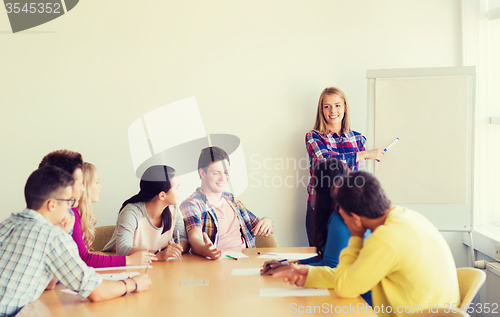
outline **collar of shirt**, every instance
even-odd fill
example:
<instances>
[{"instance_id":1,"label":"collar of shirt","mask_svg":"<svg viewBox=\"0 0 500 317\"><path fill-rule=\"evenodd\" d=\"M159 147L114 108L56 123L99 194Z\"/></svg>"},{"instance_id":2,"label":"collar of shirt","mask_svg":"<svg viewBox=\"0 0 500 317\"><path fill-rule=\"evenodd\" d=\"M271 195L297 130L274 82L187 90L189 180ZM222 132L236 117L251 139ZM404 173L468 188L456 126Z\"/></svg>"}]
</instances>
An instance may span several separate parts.
<instances>
[{"instance_id":1,"label":"collar of shirt","mask_svg":"<svg viewBox=\"0 0 500 317\"><path fill-rule=\"evenodd\" d=\"M330 129L326 135L332 137L332 138L336 137L340 139L345 138L349 138L349 132L353 131L351 130L346 130L342 129L340 136L336 134L336 133L331 130Z\"/></svg>"},{"instance_id":2,"label":"collar of shirt","mask_svg":"<svg viewBox=\"0 0 500 317\"><path fill-rule=\"evenodd\" d=\"M228 192L223 192L221 195L226 198L227 198L227 200L233 203L233 205L235 204L235 200L233 194ZM197 193L204 202L210 204L206 196L202 191L200 187L199 186L196 190Z\"/></svg>"},{"instance_id":3,"label":"collar of shirt","mask_svg":"<svg viewBox=\"0 0 500 317\"><path fill-rule=\"evenodd\" d=\"M39 221L48 223L52 224L44 217L41 214L34 210L26 208L20 213L14 215L25 218L32 219Z\"/></svg>"}]
</instances>

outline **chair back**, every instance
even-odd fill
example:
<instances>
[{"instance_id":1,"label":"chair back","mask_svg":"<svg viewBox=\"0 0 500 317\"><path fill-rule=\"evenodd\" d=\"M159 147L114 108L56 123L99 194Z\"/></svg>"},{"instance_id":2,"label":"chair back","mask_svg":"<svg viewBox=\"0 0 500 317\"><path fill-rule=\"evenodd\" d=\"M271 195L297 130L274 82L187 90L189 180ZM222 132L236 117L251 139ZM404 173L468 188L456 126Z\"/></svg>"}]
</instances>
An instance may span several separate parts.
<instances>
[{"instance_id":1,"label":"chair back","mask_svg":"<svg viewBox=\"0 0 500 317\"><path fill-rule=\"evenodd\" d=\"M257 248L269 248L278 247L278 245L277 241L273 235L271 234L270 233L267 237L261 236L256 236L256 240L255 243Z\"/></svg>"},{"instance_id":2,"label":"chair back","mask_svg":"<svg viewBox=\"0 0 500 317\"><path fill-rule=\"evenodd\" d=\"M95 234L95 238L91 246L92 251L101 251L104 247L110 240L114 232L116 227L115 225L110 225L112 226L105 226L97 227L96 230Z\"/></svg>"},{"instance_id":3,"label":"chair back","mask_svg":"<svg viewBox=\"0 0 500 317\"><path fill-rule=\"evenodd\" d=\"M459 307L462 308L467 309L481 287L484 283L486 278L486 274L482 271L478 269L465 267L463 268L458 268L457 271L461 303Z\"/></svg>"}]
</instances>

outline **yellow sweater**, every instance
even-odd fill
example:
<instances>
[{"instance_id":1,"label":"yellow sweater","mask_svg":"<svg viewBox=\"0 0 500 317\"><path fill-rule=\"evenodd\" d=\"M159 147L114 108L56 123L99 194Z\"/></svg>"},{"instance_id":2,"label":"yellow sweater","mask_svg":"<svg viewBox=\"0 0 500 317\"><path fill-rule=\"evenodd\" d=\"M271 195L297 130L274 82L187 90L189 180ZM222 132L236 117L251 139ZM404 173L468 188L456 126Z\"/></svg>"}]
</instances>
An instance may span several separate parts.
<instances>
[{"instance_id":1,"label":"yellow sweater","mask_svg":"<svg viewBox=\"0 0 500 317\"><path fill-rule=\"evenodd\" d=\"M310 267L305 286L311 288L333 288L339 297L354 298L372 289L373 311L382 316L404 316L419 309L425 310L432 306L446 307L459 306L460 298L455 264L449 247L439 232L431 222L417 212L400 207L395 207L390 212L384 224L376 228L372 234L364 241L358 237L351 237L347 246L340 254L338 267L334 269L327 267Z\"/></svg>"}]
</instances>

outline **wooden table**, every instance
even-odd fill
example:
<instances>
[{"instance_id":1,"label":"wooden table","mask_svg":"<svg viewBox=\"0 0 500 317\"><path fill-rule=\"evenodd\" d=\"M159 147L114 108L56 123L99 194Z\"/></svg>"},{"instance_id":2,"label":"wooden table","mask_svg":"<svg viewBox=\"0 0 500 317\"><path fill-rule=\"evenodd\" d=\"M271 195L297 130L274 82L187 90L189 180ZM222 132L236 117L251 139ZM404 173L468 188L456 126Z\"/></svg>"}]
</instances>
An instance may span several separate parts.
<instances>
[{"instance_id":1,"label":"wooden table","mask_svg":"<svg viewBox=\"0 0 500 317\"><path fill-rule=\"evenodd\" d=\"M301 253L314 252L313 248L264 248L262 249L243 249L243 253L250 257L237 260L221 259L213 261L191 254L184 254L181 260L170 260L166 262L154 262L148 272L153 284L148 291L94 304L87 300L82 302L77 296L61 292L65 287L57 284L55 290L45 291L38 300L25 306L18 316L98 316L115 317L136 316L145 317L168 316L250 316L255 317L259 316L334 315L354 315L376 317L376 314L365 310L365 301L360 297L353 299L342 299L337 297L332 289L329 296L289 297L260 297L259 288L278 288L295 287L283 282L282 279L274 279L270 276L231 276L233 268L260 268L266 260L257 258L257 252L296 252ZM180 286L181 280L209 280L209 286ZM316 313L306 313L308 307L313 311L316 305ZM355 313L355 307L364 307Z\"/></svg>"}]
</instances>

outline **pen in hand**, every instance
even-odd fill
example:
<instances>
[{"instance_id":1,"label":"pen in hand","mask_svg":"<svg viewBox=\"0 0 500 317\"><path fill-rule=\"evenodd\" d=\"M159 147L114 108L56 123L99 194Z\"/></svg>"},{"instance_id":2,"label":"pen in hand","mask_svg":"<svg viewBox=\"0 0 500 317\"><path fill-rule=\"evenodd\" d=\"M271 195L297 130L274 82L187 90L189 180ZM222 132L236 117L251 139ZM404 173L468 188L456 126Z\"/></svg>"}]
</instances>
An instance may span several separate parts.
<instances>
[{"instance_id":1,"label":"pen in hand","mask_svg":"<svg viewBox=\"0 0 500 317\"><path fill-rule=\"evenodd\" d=\"M288 261L287 259L283 259L272 263L268 263L266 266L270 266L276 264Z\"/></svg>"},{"instance_id":2,"label":"pen in hand","mask_svg":"<svg viewBox=\"0 0 500 317\"><path fill-rule=\"evenodd\" d=\"M261 274L265 274L268 271L275 268L272 266L278 264L283 265L288 265L290 264L285 261L289 261L287 259L283 259L278 261L267 263L264 267L261 272Z\"/></svg>"}]
</instances>

